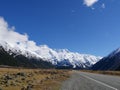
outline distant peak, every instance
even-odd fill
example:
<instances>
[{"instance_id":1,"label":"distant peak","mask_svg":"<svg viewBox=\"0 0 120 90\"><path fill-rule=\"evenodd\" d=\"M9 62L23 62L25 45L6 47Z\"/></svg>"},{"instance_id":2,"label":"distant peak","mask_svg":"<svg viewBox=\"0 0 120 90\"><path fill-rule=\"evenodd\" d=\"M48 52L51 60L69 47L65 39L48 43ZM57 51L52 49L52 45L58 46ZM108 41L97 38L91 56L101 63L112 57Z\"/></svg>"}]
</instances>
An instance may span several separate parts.
<instances>
[{"instance_id":1,"label":"distant peak","mask_svg":"<svg viewBox=\"0 0 120 90\"><path fill-rule=\"evenodd\" d=\"M120 52L120 48L117 48L117 49L113 51L113 52L108 55L109 57L113 57L115 55Z\"/></svg>"},{"instance_id":2,"label":"distant peak","mask_svg":"<svg viewBox=\"0 0 120 90\"><path fill-rule=\"evenodd\" d=\"M114 51L117 53L120 52L120 48L118 48Z\"/></svg>"}]
</instances>

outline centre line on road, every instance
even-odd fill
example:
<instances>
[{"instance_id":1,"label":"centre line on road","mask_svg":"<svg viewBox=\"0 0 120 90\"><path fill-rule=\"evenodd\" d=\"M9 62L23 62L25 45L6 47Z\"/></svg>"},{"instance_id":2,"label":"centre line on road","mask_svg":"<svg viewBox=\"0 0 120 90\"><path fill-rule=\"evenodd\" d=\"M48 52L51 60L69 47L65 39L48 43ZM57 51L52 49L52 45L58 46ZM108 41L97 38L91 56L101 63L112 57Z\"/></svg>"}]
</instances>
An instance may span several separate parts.
<instances>
[{"instance_id":1,"label":"centre line on road","mask_svg":"<svg viewBox=\"0 0 120 90\"><path fill-rule=\"evenodd\" d=\"M81 75L86 78L94 81L98 83L108 87L113 89L114 90L118 90L118 89L109 85L99 81L89 77L84 75Z\"/></svg>"}]
</instances>

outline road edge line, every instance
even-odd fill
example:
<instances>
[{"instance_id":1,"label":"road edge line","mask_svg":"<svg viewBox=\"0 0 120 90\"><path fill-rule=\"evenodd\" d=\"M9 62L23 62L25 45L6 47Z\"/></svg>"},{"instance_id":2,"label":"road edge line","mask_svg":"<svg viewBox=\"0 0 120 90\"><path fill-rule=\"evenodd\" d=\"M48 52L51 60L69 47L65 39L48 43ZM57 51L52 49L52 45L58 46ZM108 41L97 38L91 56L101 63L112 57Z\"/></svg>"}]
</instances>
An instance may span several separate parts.
<instances>
[{"instance_id":1,"label":"road edge line","mask_svg":"<svg viewBox=\"0 0 120 90\"><path fill-rule=\"evenodd\" d=\"M86 78L94 81L103 85L113 89L115 90L119 90L118 89L107 84L97 80L89 77L85 75L81 75Z\"/></svg>"}]
</instances>

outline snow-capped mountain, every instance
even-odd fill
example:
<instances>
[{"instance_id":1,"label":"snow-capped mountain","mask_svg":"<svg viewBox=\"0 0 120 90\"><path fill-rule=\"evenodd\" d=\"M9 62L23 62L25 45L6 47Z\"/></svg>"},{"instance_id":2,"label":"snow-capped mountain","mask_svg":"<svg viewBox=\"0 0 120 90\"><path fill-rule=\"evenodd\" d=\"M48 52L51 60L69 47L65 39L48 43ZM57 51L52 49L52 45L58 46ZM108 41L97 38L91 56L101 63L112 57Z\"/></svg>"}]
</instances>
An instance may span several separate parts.
<instances>
[{"instance_id":1,"label":"snow-capped mountain","mask_svg":"<svg viewBox=\"0 0 120 90\"><path fill-rule=\"evenodd\" d=\"M4 47L4 50L8 52L10 55L14 53L15 53L15 56L14 57L18 55L23 55L28 58L42 58L39 56L35 53L28 50L23 49L25 50L23 50L18 47L19 46L11 47L7 42L3 41L0 40L0 45L3 49Z\"/></svg>"},{"instance_id":2,"label":"snow-capped mountain","mask_svg":"<svg viewBox=\"0 0 120 90\"><path fill-rule=\"evenodd\" d=\"M7 67L6 66L6 65L9 66L21 67L34 68L54 68L54 66L49 62L45 61L42 59L37 55L33 52L28 51L26 50L22 50L17 47L14 48L12 47L7 43L3 41L0 41L0 66L4 67L3 66Z\"/></svg>"},{"instance_id":3,"label":"snow-capped mountain","mask_svg":"<svg viewBox=\"0 0 120 90\"><path fill-rule=\"evenodd\" d=\"M107 56L103 58L98 62L94 65L93 65L92 69L95 70L120 70L120 48L119 48L115 50Z\"/></svg>"},{"instance_id":4,"label":"snow-capped mountain","mask_svg":"<svg viewBox=\"0 0 120 90\"><path fill-rule=\"evenodd\" d=\"M90 67L94 64L101 59L101 57L97 57L92 55L82 54L71 52L69 50L65 49L61 49L57 50L49 48L47 45L43 45L39 46L37 50L30 50L26 48L19 48L19 44L17 44L14 46L12 46L8 43L4 41L1 41L0 39L0 46L2 46L5 50L6 51L10 54L15 53L14 57L16 57L18 55L23 55L28 58L35 58L37 60L41 59L45 61L50 62L54 65L58 67L59 66L72 66L74 68L78 68L76 67L82 68L86 68Z\"/></svg>"},{"instance_id":5,"label":"snow-capped mountain","mask_svg":"<svg viewBox=\"0 0 120 90\"><path fill-rule=\"evenodd\" d=\"M31 59L31 58L38 61L42 59L43 60L49 62L50 62L54 65L58 67L59 66L69 66L73 68L77 68L77 67L81 68L85 68L89 67L94 64L101 59L101 57L97 57L92 55L82 54L71 52L69 50L65 49L61 49L57 50L49 48L47 45L44 45L38 46L35 41L29 40L29 36L26 34L21 34L15 31L15 27L14 26L10 27L10 25L5 21L3 17L0 17L0 47L1 45L3 49L4 47L5 52L9 53L9 55L13 55L14 57L18 57L20 55L24 56L24 58Z\"/></svg>"},{"instance_id":6,"label":"snow-capped mountain","mask_svg":"<svg viewBox=\"0 0 120 90\"><path fill-rule=\"evenodd\" d=\"M71 65L75 68L77 67L86 68L91 66L96 63L100 58L101 60L101 57L97 57L92 55L82 54L71 52L69 50L65 49L54 50L45 45L41 45L43 46L40 46L39 50L35 51L36 53L46 60L51 62L52 64L56 65L60 66L58 65L64 65L62 66L67 65Z\"/></svg>"}]
</instances>

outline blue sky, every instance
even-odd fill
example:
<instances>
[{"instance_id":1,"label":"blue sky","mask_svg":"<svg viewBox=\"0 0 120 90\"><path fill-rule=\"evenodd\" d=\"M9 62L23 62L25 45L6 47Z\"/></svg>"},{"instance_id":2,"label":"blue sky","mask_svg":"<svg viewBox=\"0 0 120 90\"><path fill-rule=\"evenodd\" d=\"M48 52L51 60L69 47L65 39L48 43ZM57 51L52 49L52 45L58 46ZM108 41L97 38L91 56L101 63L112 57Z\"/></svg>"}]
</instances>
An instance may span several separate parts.
<instances>
[{"instance_id":1,"label":"blue sky","mask_svg":"<svg viewBox=\"0 0 120 90\"><path fill-rule=\"evenodd\" d=\"M105 56L111 52L113 50L119 47L120 47L120 0L100 0L93 4L89 6L85 5L84 1L82 0L0 0L0 16L4 17L5 19L11 26L15 26L17 32L22 33L27 33L29 37L30 40L33 40L39 45L45 44L52 48L59 49L66 48L74 52L86 53L101 56Z\"/></svg>"}]
</instances>

